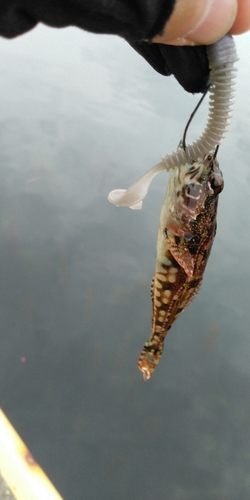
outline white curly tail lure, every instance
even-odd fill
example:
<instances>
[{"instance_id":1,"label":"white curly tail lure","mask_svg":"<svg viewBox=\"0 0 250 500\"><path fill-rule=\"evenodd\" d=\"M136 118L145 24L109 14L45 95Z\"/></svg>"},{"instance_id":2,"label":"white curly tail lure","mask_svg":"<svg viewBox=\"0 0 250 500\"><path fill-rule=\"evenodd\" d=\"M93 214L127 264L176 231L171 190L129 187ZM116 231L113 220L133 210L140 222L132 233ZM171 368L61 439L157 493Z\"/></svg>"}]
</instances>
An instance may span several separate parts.
<instances>
[{"instance_id":1,"label":"white curly tail lure","mask_svg":"<svg viewBox=\"0 0 250 500\"><path fill-rule=\"evenodd\" d=\"M161 162L149 170L132 185L127 190L119 189L111 191L108 196L108 200L117 206L129 207L133 209L140 209L143 201L148 191L149 186L153 178L161 171L170 169L194 159L201 157L220 144L230 124L234 102L236 69L233 64L238 60L234 41L231 35L226 35L219 41L207 47L210 69L209 108L209 114L207 124L203 133L193 144L187 146L185 150L179 149L163 158Z\"/></svg>"},{"instance_id":2,"label":"white curly tail lure","mask_svg":"<svg viewBox=\"0 0 250 500\"><path fill-rule=\"evenodd\" d=\"M193 299L199 290L216 231L216 220L218 197L223 188L223 178L216 157L218 147L228 128L232 114L234 94L234 81L236 74L234 64L238 59L233 39L229 34L216 43L206 48L210 65L209 114L207 124L203 133L195 142L168 155L158 164L148 171L127 190L114 190L109 193L108 200L118 206L128 206L133 209L140 209L152 179L162 170L170 170L169 184L161 213L157 244L156 268L151 288L151 294L153 306L152 331L149 340L145 343L138 362L138 367L143 373L144 380L148 380L157 366L163 350L165 337L178 315Z\"/></svg>"}]
</instances>

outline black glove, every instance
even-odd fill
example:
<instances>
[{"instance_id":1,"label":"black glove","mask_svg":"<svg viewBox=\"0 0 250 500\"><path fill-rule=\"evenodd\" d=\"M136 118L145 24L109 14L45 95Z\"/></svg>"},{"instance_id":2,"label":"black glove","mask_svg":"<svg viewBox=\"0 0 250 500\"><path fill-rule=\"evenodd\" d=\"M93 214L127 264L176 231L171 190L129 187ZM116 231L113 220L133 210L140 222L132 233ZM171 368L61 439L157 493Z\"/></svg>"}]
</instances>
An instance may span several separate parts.
<instances>
[{"instance_id":1,"label":"black glove","mask_svg":"<svg viewBox=\"0 0 250 500\"><path fill-rule=\"evenodd\" d=\"M165 76L169 76L172 74L186 91L192 93L204 92L209 84L209 69L206 46L176 46L144 42L130 42L130 44L138 53L144 57L147 61L156 71Z\"/></svg>"},{"instance_id":2,"label":"black glove","mask_svg":"<svg viewBox=\"0 0 250 500\"><path fill-rule=\"evenodd\" d=\"M208 83L209 71L205 46L185 47L178 47L162 44L150 43L136 40L150 39L161 32L172 11L175 0L153 0L153 2L145 2L145 0L118 0L110 2L106 0L0 0L0 35L11 39L31 29L39 22L55 27L74 26L98 33L118 34L127 40L133 48L147 60L156 71L167 76L173 74L186 91L193 93L202 92L206 89Z\"/></svg>"}]
</instances>

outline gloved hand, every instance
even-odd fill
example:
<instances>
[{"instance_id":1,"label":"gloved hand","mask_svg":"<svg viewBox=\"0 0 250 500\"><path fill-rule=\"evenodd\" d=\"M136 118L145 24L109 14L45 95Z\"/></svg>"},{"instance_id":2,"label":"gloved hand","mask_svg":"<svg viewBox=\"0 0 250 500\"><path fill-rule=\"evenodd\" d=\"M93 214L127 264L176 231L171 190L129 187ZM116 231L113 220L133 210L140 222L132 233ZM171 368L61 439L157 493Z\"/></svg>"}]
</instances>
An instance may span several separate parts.
<instances>
[{"instance_id":1,"label":"gloved hand","mask_svg":"<svg viewBox=\"0 0 250 500\"><path fill-rule=\"evenodd\" d=\"M233 35L242 33L250 29L250 0L176 0L173 11L161 33L153 37L150 42L130 42L133 48L147 60L156 71L167 76L173 74L186 91L193 93L205 91L209 81L209 71L205 45L216 42L228 32Z\"/></svg>"},{"instance_id":2,"label":"gloved hand","mask_svg":"<svg viewBox=\"0 0 250 500\"><path fill-rule=\"evenodd\" d=\"M250 29L250 0L155 0L148 2L144 0L117 0L110 2L106 0L0 0L0 36L11 38L22 34L36 26L40 22L55 27L77 26L82 29L98 33L116 34L126 39L134 49L142 55L151 65L155 70L164 75L173 74L186 91L193 93L202 92L206 89L209 79L209 71L205 45L216 41L229 32L233 34L242 33Z\"/></svg>"},{"instance_id":3,"label":"gloved hand","mask_svg":"<svg viewBox=\"0 0 250 500\"><path fill-rule=\"evenodd\" d=\"M152 67L158 72L163 75L169 76L172 74L183 87L187 91L193 93L204 92L209 82L209 68L206 50L206 46L177 46L144 42L130 42L130 44L139 54L143 56Z\"/></svg>"}]
</instances>

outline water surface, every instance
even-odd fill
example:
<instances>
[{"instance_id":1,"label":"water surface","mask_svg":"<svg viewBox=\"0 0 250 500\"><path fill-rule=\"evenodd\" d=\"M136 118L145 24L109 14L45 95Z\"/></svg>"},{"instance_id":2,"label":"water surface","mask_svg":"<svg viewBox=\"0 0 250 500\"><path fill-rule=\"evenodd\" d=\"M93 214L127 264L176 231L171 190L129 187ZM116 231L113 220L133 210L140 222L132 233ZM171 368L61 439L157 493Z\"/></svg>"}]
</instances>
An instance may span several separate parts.
<instances>
[{"instance_id":1,"label":"water surface","mask_svg":"<svg viewBox=\"0 0 250 500\"><path fill-rule=\"evenodd\" d=\"M1 406L65 500L151 500L168 498L178 500L249 500L250 494L250 400L249 396L250 368L249 236L250 156L249 152L250 94L249 35L237 37L240 59L236 106L231 128L218 154L225 181L225 188L220 198L217 235L200 294L180 317L166 340L165 353L152 379L145 384L137 367L138 354L150 333L151 316L150 283L154 268L156 239L160 210L167 184L167 174L162 173L155 179L141 211L119 209L108 203L106 196L111 189L126 187L163 156L175 149L198 98L186 93L173 79L160 76L122 40L116 37L97 36L74 29L54 30L41 26L16 40L0 40L0 277L0 384ZM194 140L204 127L208 106L204 103L189 131L189 141Z\"/></svg>"}]
</instances>

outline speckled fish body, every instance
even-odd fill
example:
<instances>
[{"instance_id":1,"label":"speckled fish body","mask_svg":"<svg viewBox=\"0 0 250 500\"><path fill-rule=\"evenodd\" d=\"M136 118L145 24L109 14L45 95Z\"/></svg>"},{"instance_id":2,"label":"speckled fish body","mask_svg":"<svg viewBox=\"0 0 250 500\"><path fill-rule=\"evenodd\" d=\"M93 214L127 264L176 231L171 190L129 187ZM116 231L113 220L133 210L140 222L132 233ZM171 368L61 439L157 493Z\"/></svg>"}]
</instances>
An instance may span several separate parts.
<instances>
[{"instance_id":1,"label":"speckled fish body","mask_svg":"<svg viewBox=\"0 0 250 500\"><path fill-rule=\"evenodd\" d=\"M223 178L217 161L213 155L208 154L204 158L182 166L173 168L170 172L168 187L160 218L160 225L158 233L156 267L155 274L152 281L151 292L153 309L151 338L145 343L138 362L138 366L142 372L145 380L149 379L158 363L163 351L165 337L173 323L181 312L193 299L200 289L204 272L216 232L216 220L218 197L223 188Z\"/></svg>"}]
</instances>

